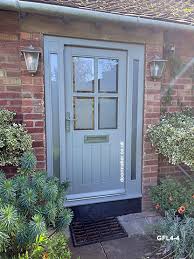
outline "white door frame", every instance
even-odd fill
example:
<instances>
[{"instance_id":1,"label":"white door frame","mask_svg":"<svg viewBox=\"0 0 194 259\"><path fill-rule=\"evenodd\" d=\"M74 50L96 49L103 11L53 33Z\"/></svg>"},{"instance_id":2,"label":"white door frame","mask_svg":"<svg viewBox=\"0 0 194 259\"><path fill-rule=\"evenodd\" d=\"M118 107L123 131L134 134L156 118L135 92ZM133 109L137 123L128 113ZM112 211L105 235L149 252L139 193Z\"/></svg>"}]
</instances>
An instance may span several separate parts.
<instances>
[{"instance_id":1,"label":"white door frame","mask_svg":"<svg viewBox=\"0 0 194 259\"><path fill-rule=\"evenodd\" d=\"M61 181L66 181L66 142L64 128L65 130L65 79L65 66L64 62L65 46L77 46L99 48L117 50L123 50L127 51L127 87L126 132L126 147L125 151L126 159L125 173L126 181L126 192L127 193L115 196L109 195L79 200L66 202L66 206L72 206L102 202L120 200L134 198L138 198L142 196L141 176L142 172L142 155L143 123L143 107L144 85L144 45L119 43L91 40L49 36L44 36L44 53L45 75L45 95L46 117L46 130L47 152L47 170L49 176L59 176ZM58 69L56 75L55 74L56 80L55 85L52 85L52 81L50 73L52 64L51 59L51 55L55 55L57 62ZM58 123L58 135L56 132L56 123ZM54 94L56 90L59 93L53 98ZM56 167L60 168L59 172L57 172Z\"/></svg>"}]
</instances>

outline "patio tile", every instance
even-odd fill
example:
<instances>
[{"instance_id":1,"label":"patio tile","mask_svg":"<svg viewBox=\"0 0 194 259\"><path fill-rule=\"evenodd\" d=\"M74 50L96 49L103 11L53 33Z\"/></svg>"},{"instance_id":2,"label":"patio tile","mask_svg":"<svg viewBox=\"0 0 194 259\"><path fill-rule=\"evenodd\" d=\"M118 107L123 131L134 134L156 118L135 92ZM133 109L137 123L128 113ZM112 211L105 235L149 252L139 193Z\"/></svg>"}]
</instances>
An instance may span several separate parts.
<instances>
[{"instance_id":1,"label":"patio tile","mask_svg":"<svg viewBox=\"0 0 194 259\"><path fill-rule=\"evenodd\" d=\"M133 235L142 234L144 234L144 230L139 226L137 222L131 221L133 222L121 222L122 225L128 234L129 237Z\"/></svg>"},{"instance_id":2,"label":"patio tile","mask_svg":"<svg viewBox=\"0 0 194 259\"><path fill-rule=\"evenodd\" d=\"M70 259L79 259L107 259L102 248L100 243L93 244L80 247L73 247L73 244L70 242L69 246L72 253L72 258Z\"/></svg>"},{"instance_id":3,"label":"patio tile","mask_svg":"<svg viewBox=\"0 0 194 259\"><path fill-rule=\"evenodd\" d=\"M117 218L121 221L128 221L132 219L142 218L151 217L155 217L159 215L152 211L150 212L145 212L137 213L129 214L121 216L120 216Z\"/></svg>"},{"instance_id":4,"label":"patio tile","mask_svg":"<svg viewBox=\"0 0 194 259\"><path fill-rule=\"evenodd\" d=\"M127 232L129 236L130 238L130 236L138 234L143 235L146 233L146 230L149 224L147 220L144 218L128 218L126 221L126 219L123 221L119 219L120 221L120 222Z\"/></svg>"},{"instance_id":5,"label":"patio tile","mask_svg":"<svg viewBox=\"0 0 194 259\"><path fill-rule=\"evenodd\" d=\"M132 237L130 238L126 238L109 241L104 242L102 243L106 254L108 259L142 259L143 256L147 253L151 251L150 245L148 241L146 239L135 237L136 238Z\"/></svg>"},{"instance_id":6,"label":"patio tile","mask_svg":"<svg viewBox=\"0 0 194 259\"><path fill-rule=\"evenodd\" d=\"M151 226L152 224L156 224L160 218L157 214L145 213L140 213L136 214L131 214L118 217L118 218L120 222L127 232L129 236L130 238L130 236L139 234L140 235L144 235L149 232L151 231Z\"/></svg>"},{"instance_id":7,"label":"patio tile","mask_svg":"<svg viewBox=\"0 0 194 259\"><path fill-rule=\"evenodd\" d=\"M150 224L155 224L159 222L161 218L161 216L157 216L153 217L146 217L146 221Z\"/></svg>"}]
</instances>

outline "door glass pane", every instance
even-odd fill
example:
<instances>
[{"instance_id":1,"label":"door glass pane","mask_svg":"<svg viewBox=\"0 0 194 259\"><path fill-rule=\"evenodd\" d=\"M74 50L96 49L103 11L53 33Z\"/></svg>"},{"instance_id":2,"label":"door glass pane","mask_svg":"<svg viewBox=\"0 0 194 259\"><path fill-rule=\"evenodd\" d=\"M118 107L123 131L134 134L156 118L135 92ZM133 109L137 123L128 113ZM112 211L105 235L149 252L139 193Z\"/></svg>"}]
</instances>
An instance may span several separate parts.
<instances>
[{"instance_id":1,"label":"door glass pane","mask_svg":"<svg viewBox=\"0 0 194 259\"><path fill-rule=\"evenodd\" d=\"M132 141L131 150L132 148L131 157L131 180L135 180L136 179L137 165L136 161L137 147L137 127L138 127L137 123L138 105L138 93L139 67L139 60L135 60L134 58L133 63L133 93L132 112Z\"/></svg>"},{"instance_id":2,"label":"door glass pane","mask_svg":"<svg viewBox=\"0 0 194 259\"><path fill-rule=\"evenodd\" d=\"M117 127L117 105L118 99L116 98L111 98L105 97L107 98L99 98L98 103L99 108L98 113L98 124L99 129L116 129Z\"/></svg>"},{"instance_id":3,"label":"door glass pane","mask_svg":"<svg viewBox=\"0 0 194 259\"><path fill-rule=\"evenodd\" d=\"M74 122L74 129L77 130L81 130L94 129L94 98L82 97L74 97L74 118L76 119Z\"/></svg>"},{"instance_id":4,"label":"door glass pane","mask_svg":"<svg viewBox=\"0 0 194 259\"><path fill-rule=\"evenodd\" d=\"M59 99L59 92L58 67L58 54L56 53L50 53L50 79L51 97L51 101L53 105L51 105L52 115L52 135L53 153L52 151L53 157L53 172L54 176L59 177L60 177L60 151L59 146L60 148L59 131L59 105L58 107Z\"/></svg>"},{"instance_id":5,"label":"door glass pane","mask_svg":"<svg viewBox=\"0 0 194 259\"><path fill-rule=\"evenodd\" d=\"M73 88L74 92L94 92L94 60L93 58L79 57L73 57Z\"/></svg>"},{"instance_id":6,"label":"door glass pane","mask_svg":"<svg viewBox=\"0 0 194 259\"><path fill-rule=\"evenodd\" d=\"M103 92L112 93L118 92L118 60L116 59L99 59L98 62L98 86L99 92Z\"/></svg>"}]
</instances>

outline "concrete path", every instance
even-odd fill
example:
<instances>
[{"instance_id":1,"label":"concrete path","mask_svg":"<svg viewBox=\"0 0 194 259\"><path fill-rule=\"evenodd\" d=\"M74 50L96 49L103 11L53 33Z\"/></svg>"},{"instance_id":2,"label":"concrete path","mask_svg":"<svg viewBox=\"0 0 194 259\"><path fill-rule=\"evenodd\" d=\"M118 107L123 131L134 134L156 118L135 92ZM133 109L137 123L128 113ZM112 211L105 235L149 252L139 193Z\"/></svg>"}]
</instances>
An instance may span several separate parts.
<instances>
[{"instance_id":1,"label":"concrete path","mask_svg":"<svg viewBox=\"0 0 194 259\"><path fill-rule=\"evenodd\" d=\"M137 214L132 214L119 217L118 218L121 223L127 232L129 236L128 238L125 238L108 241L81 247L73 247L72 243L70 243L70 248L72 252L72 259L131 259L141 259L145 258L145 254L153 251L155 249L153 248L154 244L150 242L150 239L146 237L146 233L149 233L151 229L151 225L156 223L160 218L154 213L139 213Z\"/></svg>"}]
</instances>

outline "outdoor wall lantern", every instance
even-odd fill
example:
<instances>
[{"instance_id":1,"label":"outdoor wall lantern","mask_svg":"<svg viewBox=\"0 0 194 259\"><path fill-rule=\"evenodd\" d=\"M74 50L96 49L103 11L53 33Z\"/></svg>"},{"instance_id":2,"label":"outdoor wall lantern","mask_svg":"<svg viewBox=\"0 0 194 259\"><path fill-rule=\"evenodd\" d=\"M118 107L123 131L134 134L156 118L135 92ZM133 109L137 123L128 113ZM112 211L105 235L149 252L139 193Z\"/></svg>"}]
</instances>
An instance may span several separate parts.
<instances>
[{"instance_id":1,"label":"outdoor wall lantern","mask_svg":"<svg viewBox=\"0 0 194 259\"><path fill-rule=\"evenodd\" d=\"M167 60L159 59L155 59L151 61L150 66L150 70L151 76L154 80L154 81L161 78L164 72L165 68L165 67Z\"/></svg>"},{"instance_id":2,"label":"outdoor wall lantern","mask_svg":"<svg viewBox=\"0 0 194 259\"><path fill-rule=\"evenodd\" d=\"M20 51L23 53L26 65L27 71L32 74L32 77L37 71L38 66L39 58L41 51L39 49L35 48L32 45L28 47Z\"/></svg>"}]
</instances>

